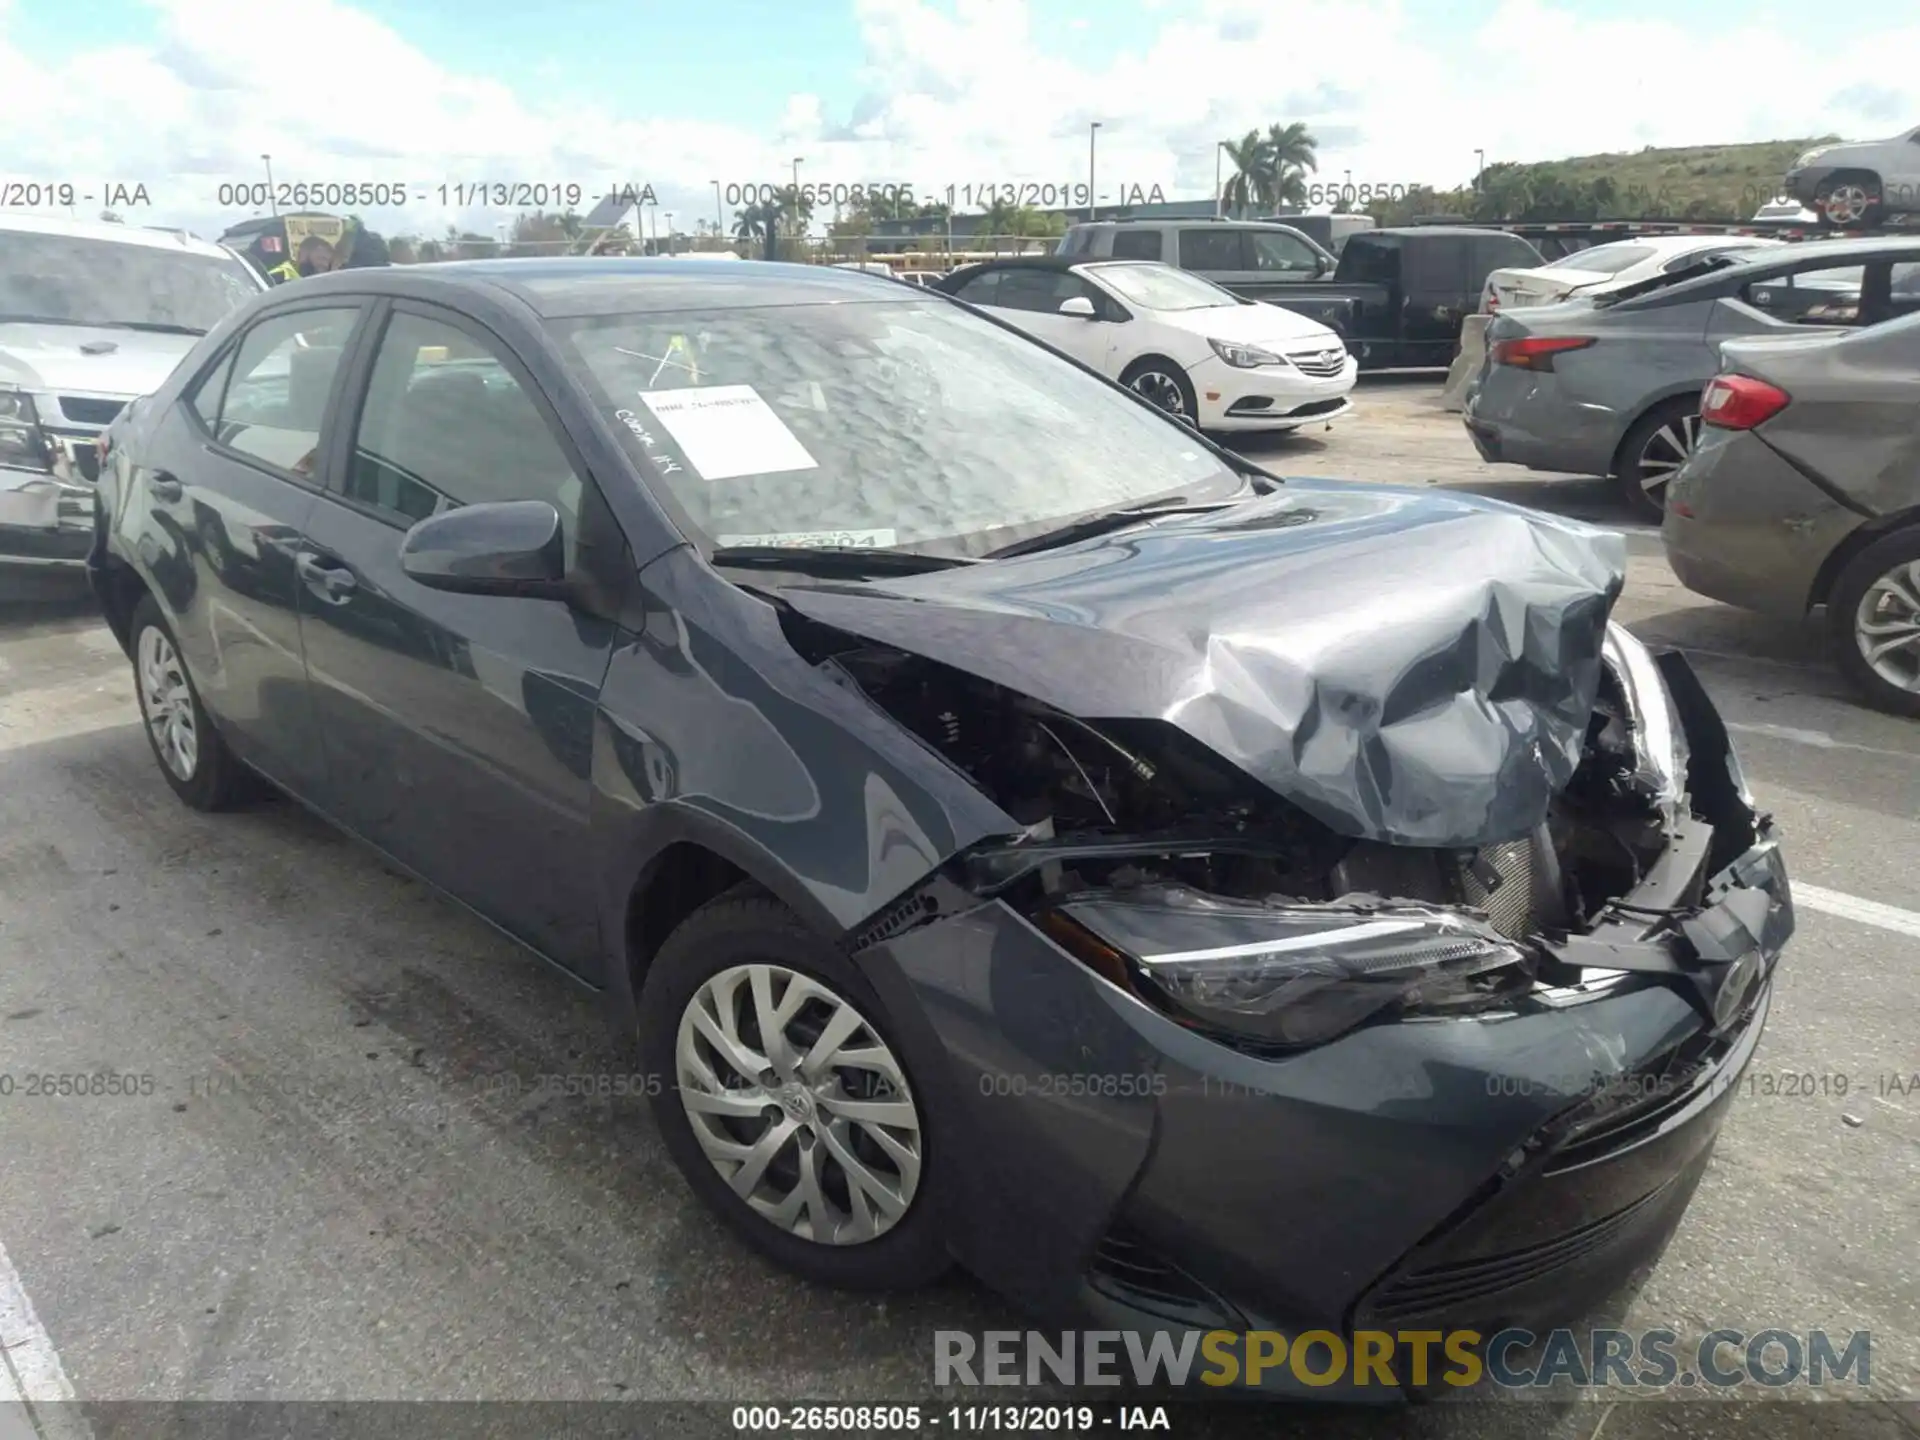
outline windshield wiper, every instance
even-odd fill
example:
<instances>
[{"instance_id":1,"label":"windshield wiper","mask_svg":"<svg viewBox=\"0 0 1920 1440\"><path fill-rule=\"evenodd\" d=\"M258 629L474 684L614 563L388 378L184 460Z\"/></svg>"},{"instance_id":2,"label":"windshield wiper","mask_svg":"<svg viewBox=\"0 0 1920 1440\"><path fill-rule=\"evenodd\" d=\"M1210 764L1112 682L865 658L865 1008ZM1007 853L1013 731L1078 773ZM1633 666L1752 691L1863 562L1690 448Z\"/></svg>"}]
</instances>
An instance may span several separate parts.
<instances>
[{"instance_id":1,"label":"windshield wiper","mask_svg":"<svg viewBox=\"0 0 1920 1440\"><path fill-rule=\"evenodd\" d=\"M1023 555L1076 542L1164 516L1206 513L1238 505L1249 497L1243 494L1231 498L1199 503L1187 502L1181 497L1150 506L1131 507L1101 512L1081 517L1064 525L989 552L985 558L995 560Z\"/></svg>"},{"instance_id":2,"label":"windshield wiper","mask_svg":"<svg viewBox=\"0 0 1920 1440\"><path fill-rule=\"evenodd\" d=\"M79 328L123 329L188 335L199 337L208 333L204 329L164 322L93 320L19 313L0 313L0 323L17 323L64 326Z\"/></svg>"},{"instance_id":3,"label":"windshield wiper","mask_svg":"<svg viewBox=\"0 0 1920 1440\"><path fill-rule=\"evenodd\" d=\"M942 555L888 547L739 545L718 547L710 553L714 565L769 569L785 569L831 575L917 574L977 563L973 557Z\"/></svg>"}]
</instances>

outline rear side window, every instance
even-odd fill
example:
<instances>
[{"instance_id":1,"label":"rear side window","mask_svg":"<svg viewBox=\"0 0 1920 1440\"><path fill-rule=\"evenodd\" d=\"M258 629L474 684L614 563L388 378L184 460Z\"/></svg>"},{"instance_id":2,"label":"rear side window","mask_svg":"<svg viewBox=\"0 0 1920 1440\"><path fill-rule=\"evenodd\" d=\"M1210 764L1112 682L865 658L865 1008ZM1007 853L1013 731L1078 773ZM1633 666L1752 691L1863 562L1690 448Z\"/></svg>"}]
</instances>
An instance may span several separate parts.
<instances>
[{"instance_id":1,"label":"rear side window","mask_svg":"<svg viewBox=\"0 0 1920 1440\"><path fill-rule=\"evenodd\" d=\"M997 292L1002 272L995 270L978 275L966 282L955 292L957 297L971 304L989 307L997 303Z\"/></svg>"},{"instance_id":2,"label":"rear side window","mask_svg":"<svg viewBox=\"0 0 1920 1440\"><path fill-rule=\"evenodd\" d=\"M1461 290L1469 285L1477 292L1486 277L1482 274L1467 278L1469 247L1466 237L1455 236L1428 236L1408 243L1403 251L1404 283L1409 292L1433 295L1443 295Z\"/></svg>"},{"instance_id":3,"label":"rear side window","mask_svg":"<svg viewBox=\"0 0 1920 1440\"><path fill-rule=\"evenodd\" d=\"M194 391L189 402L210 432L217 432L220 412L237 351L230 349L220 364L204 377Z\"/></svg>"},{"instance_id":4,"label":"rear side window","mask_svg":"<svg viewBox=\"0 0 1920 1440\"><path fill-rule=\"evenodd\" d=\"M1357 233L1349 239L1341 251L1337 277L1342 282L1393 284L1399 279L1398 248L1392 240Z\"/></svg>"},{"instance_id":5,"label":"rear side window","mask_svg":"<svg viewBox=\"0 0 1920 1440\"><path fill-rule=\"evenodd\" d=\"M1061 255L1072 255L1092 252L1093 234L1091 230L1074 226L1063 239L1056 252Z\"/></svg>"},{"instance_id":6,"label":"rear side window","mask_svg":"<svg viewBox=\"0 0 1920 1440\"><path fill-rule=\"evenodd\" d=\"M1162 234L1157 230L1124 230L1116 233L1113 240L1112 254L1115 259L1122 259L1158 261L1162 258Z\"/></svg>"},{"instance_id":7,"label":"rear side window","mask_svg":"<svg viewBox=\"0 0 1920 1440\"><path fill-rule=\"evenodd\" d=\"M360 314L357 308L301 310L269 317L252 326L240 342L220 406L215 434L218 441L230 449L301 478L311 478L317 458L322 422L347 340Z\"/></svg>"},{"instance_id":8,"label":"rear side window","mask_svg":"<svg viewBox=\"0 0 1920 1440\"><path fill-rule=\"evenodd\" d=\"M1200 272L1220 272L1239 271L1249 268L1242 254L1242 232L1219 228L1181 230L1179 238L1180 263L1183 268Z\"/></svg>"}]
</instances>

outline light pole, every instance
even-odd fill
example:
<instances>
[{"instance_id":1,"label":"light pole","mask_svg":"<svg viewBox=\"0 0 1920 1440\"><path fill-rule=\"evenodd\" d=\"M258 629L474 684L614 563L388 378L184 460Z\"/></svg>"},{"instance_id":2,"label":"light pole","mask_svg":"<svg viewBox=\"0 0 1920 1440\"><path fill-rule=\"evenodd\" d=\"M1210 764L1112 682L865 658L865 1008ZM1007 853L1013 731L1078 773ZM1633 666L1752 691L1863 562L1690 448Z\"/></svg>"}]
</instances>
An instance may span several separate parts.
<instances>
[{"instance_id":1,"label":"light pole","mask_svg":"<svg viewBox=\"0 0 1920 1440\"><path fill-rule=\"evenodd\" d=\"M1216 154L1215 219L1223 218L1222 161L1225 149L1225 142L1216 141Z\"/></svg>"},{"instance_id":2,"label":"light pole","mask_svg":"<svg viewBox=\"0 0 1920 1440\"><path fill-rule=\"evenodd\" d=\"M666 212L667 242L669 255L673 254L673 226L674 212Z\"/></svg>"},{"instance_id":3,"label":"light pole","mask_svg":"<svg viewBox=\"0 0 1920 1440\"><path fill-rule=\"evenodd\" d=\"M1474 182L1474 189L1479 190L1485 167L1484 149L1476 148L1476 170Z\"/></svg>"},{"instance_id":4,"label":"light pole","mask_svg":"<svg viewBox=\"0 0 1920 1440\"><path fill-rule=\"evenodd\" d=\"M1096 148L1097 132L1103 122L1090 122L1089 135L1089 192L1088 221L1094 220L1097 204L1096 164Z\"/></svg>"},{"instance_id":5,"label":"light pole","mask_svg":"<svg viewBox=\"0 0 1920 1440\"><path fill-rule=\"evenodd\" d=\"M722 199L720 182L716 179L710 182L714 188L716 207L716 235L724 230L722 210Z\"/></svg>"},{"instance_id":6,"label":"light pole","mask_svg":"<svg viewBox=\"0 0 1920 1440\"><path fill-rule=\"evenodd\" d=\"M265 166L269 202L273 216L277 218L278 214L271 168L271 156L267 153L262 153L261 157Z\"/></svg>"}]
</instances>

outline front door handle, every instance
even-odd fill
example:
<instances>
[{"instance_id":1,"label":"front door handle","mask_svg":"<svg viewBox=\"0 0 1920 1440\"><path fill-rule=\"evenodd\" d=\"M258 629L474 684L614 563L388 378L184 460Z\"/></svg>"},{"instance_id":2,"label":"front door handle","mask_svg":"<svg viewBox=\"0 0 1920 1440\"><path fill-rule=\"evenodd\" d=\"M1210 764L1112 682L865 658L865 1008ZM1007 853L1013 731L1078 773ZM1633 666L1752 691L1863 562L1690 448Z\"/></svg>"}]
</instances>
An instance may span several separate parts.
<instances>
[{"instance_id":1,"label":"front door handle","mask_svg":"<svg viewBox=\"0 0 1920 1440\"><path fill-rule=\"evenodd\" d=\"M296 572L310 591L328 603L338 605L346 602L357 587L357 581L351 571L342 563L323 558L310 552L299 554L295 562Z\"/></svg>"},{"instance_id":2,"label":"front door handle","mask_svg":"<svg viewBox=\"0 0 1920 1440\"><path fill-rule=\"evenodd\" d=\"M178 478L166 471L154 471L149 480L149 490L156 499L167 503L176 502L183 497L183 486Z\"/></svg>"}]
</instances>

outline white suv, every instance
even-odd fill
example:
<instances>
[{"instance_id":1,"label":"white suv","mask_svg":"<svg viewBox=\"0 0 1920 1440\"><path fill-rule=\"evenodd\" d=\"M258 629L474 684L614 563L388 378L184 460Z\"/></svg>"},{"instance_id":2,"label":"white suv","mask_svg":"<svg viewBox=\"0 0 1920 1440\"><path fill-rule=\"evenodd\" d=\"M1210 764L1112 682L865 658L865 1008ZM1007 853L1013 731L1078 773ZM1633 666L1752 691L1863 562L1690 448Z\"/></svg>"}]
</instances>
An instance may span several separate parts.
<instances>
[{"instance_id":1,"label":"white suv","mask_svg":"<svg viewBox=\"0 0 1920 1440\"><path fill-rule=\"evenodd\" d=\"M1867 228L1878 224L1890 214L1920 214L1920 127L1886 140L1821 146L1800 155L1784 178L1785 192L1813 208L1823 223L1842 228Z\"/></svg>"},{"instance_id":2,"label":"white suv","mask_svg":"<svg viewBox=\"0 0 1920 1440\"><path fill-rule=\"evenodd\" d=\"M255 271L231 251L176 231L9 212L0 214L0 569L43 572L81 567L91 543L97 438L130 400L156 390L202 335L267 286Z\"/></svg>"},{"instance_id":3,"label":"white suv","mask_svg":"<svg viewBox=\"0 0 1920 1440\"><path fill-rule=\"evenodd\" d=\"M1160 263L1074 260L1048 257L989 262L957 271L936 287L1044 341L1205 431L1288 431L1348 414L1358 366L1336 333L1317 322L1279 307L1241 300L1207 280Z\"/></svg>"}]
</instances>

